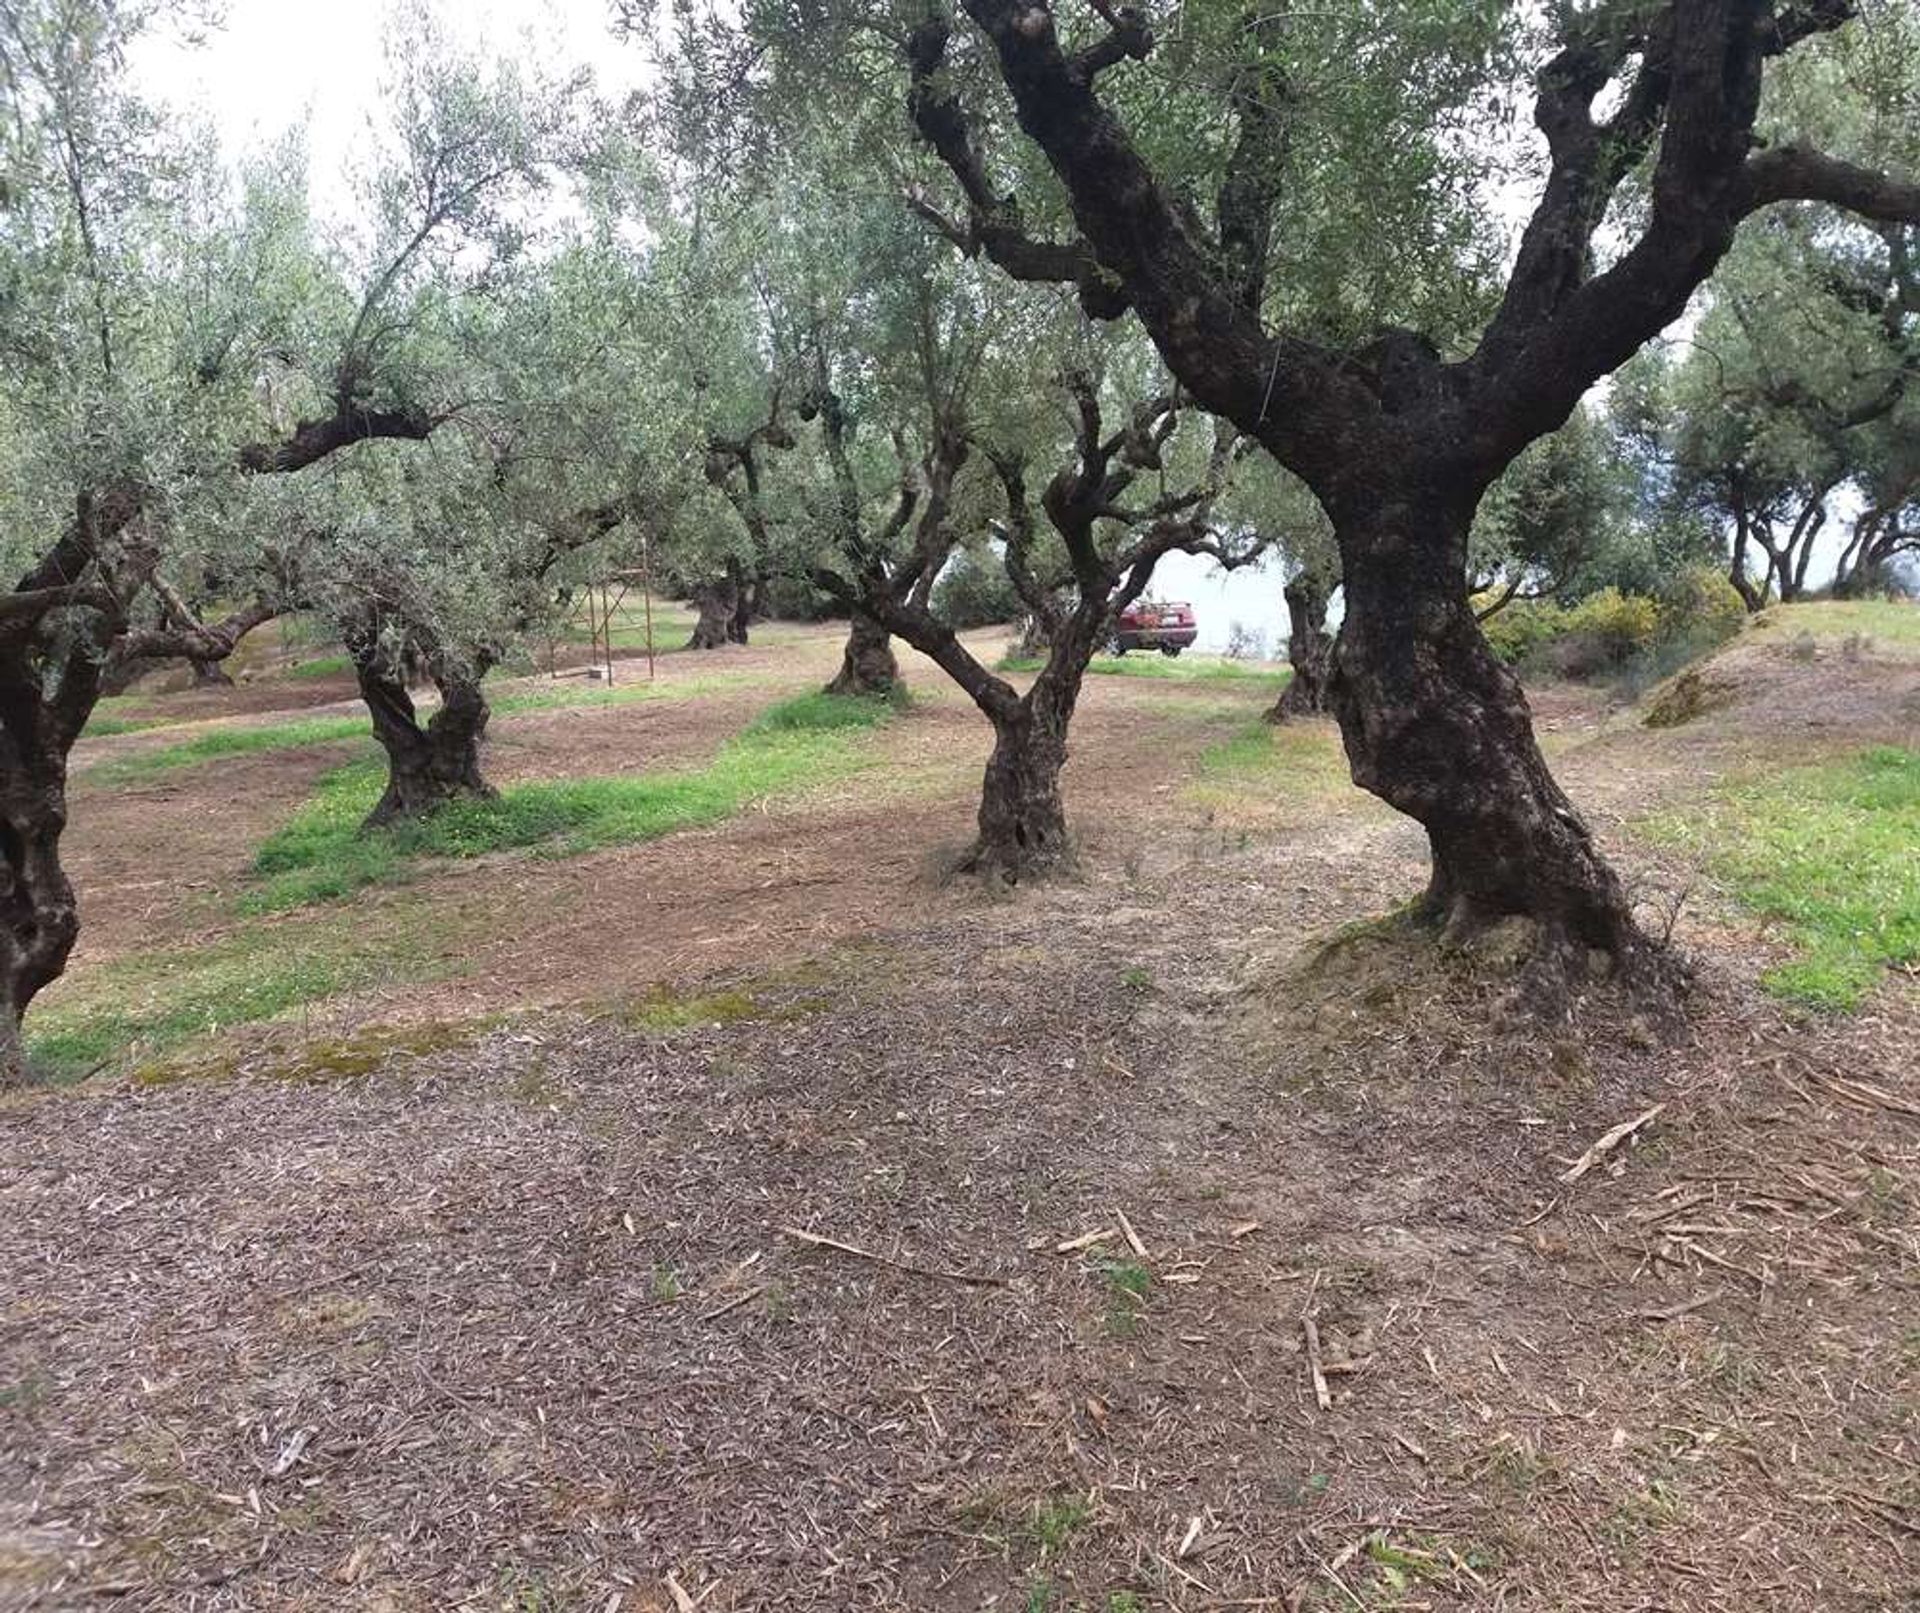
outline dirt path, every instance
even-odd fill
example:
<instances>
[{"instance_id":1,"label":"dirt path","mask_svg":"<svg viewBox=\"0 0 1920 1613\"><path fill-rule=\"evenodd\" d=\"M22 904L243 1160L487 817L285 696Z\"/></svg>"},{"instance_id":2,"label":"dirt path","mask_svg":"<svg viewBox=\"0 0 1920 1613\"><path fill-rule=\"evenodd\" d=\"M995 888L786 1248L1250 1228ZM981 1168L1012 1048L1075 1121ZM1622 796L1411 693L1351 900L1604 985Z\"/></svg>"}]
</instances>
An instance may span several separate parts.
<instances>
[{"instance_id":1,"label":"dirt path","mask_svg":"<svg viewBox=\"0 0 1920 1613\"><path fill-rule=\"evenodd\" d=\"M1703 987L1677 1040L1604 1003L1564 1028L1501 1028L1503 973L1370 921L1419 884L1421 835L1354 795L1307 789L1248 831L1191 793L1200 754L1259 710L1260 690L1091 679L1067 786L1090 841L1086 880L996 901L928 874L966 834L985 730L957 699L927 699L888 731L867 775L711 830L569 862L472 868L372 900L484 909L497 935L459 981L360 999L356 1014L452 1019L521 1004L629 1004L625 1017L558 1009L416 1042L384 1064L264 1059L252 1074L158 1087L110 1084L0 1106L0 1606L349 1609L840 1610L1355 1608L1891 1610L1913 1595L1920 1447L1913 1326L1920 1289L1920 982L1894 982L1856 1018L1794 1024L1751 990L1751 936L1702 922ZM1541 702L1562 773L1605 822L1683 791L1689 754L1731 767L1760 742L1751 710L1678 737L1633 735L1575 698ZM1864 683L1823 747L1887 732L1908 694ZM624 739L543 717L525 731L543 769ZM1571 1184L1567 1167L1610 1128L1663 1104L1636 1139ZM731 695L675 710L690 749L740 720Z\"/></svg>"}]
</instances>

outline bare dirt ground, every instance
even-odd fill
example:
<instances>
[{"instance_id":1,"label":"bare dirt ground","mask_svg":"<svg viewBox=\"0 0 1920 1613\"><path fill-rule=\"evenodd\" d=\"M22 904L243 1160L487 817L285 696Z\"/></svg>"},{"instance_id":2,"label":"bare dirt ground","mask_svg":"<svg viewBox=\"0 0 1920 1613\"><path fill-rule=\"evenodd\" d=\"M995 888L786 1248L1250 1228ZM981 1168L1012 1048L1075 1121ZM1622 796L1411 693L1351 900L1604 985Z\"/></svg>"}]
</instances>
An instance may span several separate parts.
<instances>
[{"instance_id":1,"label":"bare dirt ground","mask_svg":"<svg viewBox=\"0 0 1920 1613\"><path fill-rule=\"evenodd\" d=\"M239 1068L158 1085L105 1080L0 1106L0 1607L181 1609L1189 1609L1895 1610L1920 1605L1920 982L1894 979L1853 1017L1793 1020L1751 984L1765 946L1749 922L1700 898L1681 923L1700 978L1678 1033L1601 994L1565 1027L1507 1023L1499 958L1446 959L1380 916L1419 887L1422 837L1355 792L1308 788L1235 810L1193 790L1200 754L1260 710L1263 686L1092 678L1067 783L1088 847L1085 880L997 899L934 876L967 831L985 728L957 696L926 699L884 732L869 771L705 831L570 861L479 864L355 903L357 918L461 912L473 952L456 978L342 1003L318 1046L280 1031L235 1039ZM1798 760L1920 730L1920 671L1869 655L1792 676L1758 660L1725 705L1664 733L1570 690L1537 701L1557 770L1636 879L1682 878L1624 825L1776 751ZM207 901L127 889L143 865L224 891L325 761L269 752L147 792L89 798L73 829L97 959L209 924ZM503 720L493 762L502 778L693 759L831 661L831 634L764 652L766 681L678 702ZM1569 1182L1584 1150L1660 1105L1637 1134Z\"/></svg>"}]
</instances>

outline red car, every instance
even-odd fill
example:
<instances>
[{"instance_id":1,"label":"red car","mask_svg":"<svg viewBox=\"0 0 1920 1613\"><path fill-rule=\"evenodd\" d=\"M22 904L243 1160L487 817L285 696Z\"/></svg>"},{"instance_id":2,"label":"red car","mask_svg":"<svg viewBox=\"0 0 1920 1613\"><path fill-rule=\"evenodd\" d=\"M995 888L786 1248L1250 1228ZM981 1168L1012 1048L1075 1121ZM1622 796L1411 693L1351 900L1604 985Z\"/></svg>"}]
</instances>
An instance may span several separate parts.
<instances>
[{"instance_id":1,"label":"red car","mask_svg":"<svg viewBox=\"0 0 1920 1613\"><path fill-rule=\"evenodd\" d=\"M1108 646L1113 654L1124 655L1130 650L1159 649L1163 655L1174 657L1195 643L1198 635L1192 606L1186 602L1137 601L1117 617Z\"/></svg>"}]
</instances>

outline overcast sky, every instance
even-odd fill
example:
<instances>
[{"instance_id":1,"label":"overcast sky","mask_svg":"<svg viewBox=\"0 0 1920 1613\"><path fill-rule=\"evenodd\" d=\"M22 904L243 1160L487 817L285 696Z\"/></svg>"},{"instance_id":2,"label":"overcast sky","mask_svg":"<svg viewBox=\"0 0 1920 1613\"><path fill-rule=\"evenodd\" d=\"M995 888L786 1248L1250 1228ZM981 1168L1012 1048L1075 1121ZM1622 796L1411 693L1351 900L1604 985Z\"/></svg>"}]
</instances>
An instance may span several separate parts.
<instances>
[{"instance_id":1,"label":"overcast sky","mask_svg":"<svg viewBox=\"0 0 1920 1613\"><path fill-rule=\"evenodd\" d=\"M341 205L347 193L340 178L350 158L366 149L369 119L377 115L385 66L384 46L395 10L389 0L333 0L326 6L296 6L284 0L224 0L224 24L195 44L164 33L143 40L132 64L140 89L181 116L201 116L214 123L231 158L305 121L316 205L323 212ZM476 54L538 63L561 73L585 64L604 91L617 96L640 84L645 54L634 44L612 36L608 0L448 0L434 8L441 28Z\"/></svg>"}]
</instances>

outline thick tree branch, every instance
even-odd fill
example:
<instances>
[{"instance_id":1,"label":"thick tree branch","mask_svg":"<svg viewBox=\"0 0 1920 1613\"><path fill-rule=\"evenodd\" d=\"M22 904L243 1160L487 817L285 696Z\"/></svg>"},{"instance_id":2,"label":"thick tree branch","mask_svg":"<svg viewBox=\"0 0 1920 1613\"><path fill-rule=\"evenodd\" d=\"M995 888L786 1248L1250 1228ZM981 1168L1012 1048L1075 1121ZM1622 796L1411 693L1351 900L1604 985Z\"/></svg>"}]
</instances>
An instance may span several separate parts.
<instances>
[{"instance_id":1,"label":"thick tree branch","mask_svg":"<svg viewBox=\"0 0 1920 1613\"><path fill-rule=\"evenodd\" d=\"M0 625L11 627L34 624L52 611L81 605L111 611L118 603L105 588L82 583L76 583L16 591L0 596Z\"/></svg>"},{"instance_id":2,"label":"thick tree branch","mask_svg":"<svg viewBox=\"0 0 1920 1613\"><path fill-rule=\"evenodd\" d=\"M1023 131L1035 141L1064 185L1081 234L1101 262L1116 274L1168 363L1201 405L1262 439L1295 471L1332 471L1353 449L1352 421L1375 411L1362 381L1319 345L1292 338L1270 339L1244 300L1242 285L1221 272L1213 246L1196 237L1189 212L1175 201L1061 45L1049 10L1029 0L965 0L965 10L994 46ZM952 168L955 160L924 127L921 131Z\"/></svg>"},{"instance_id":3,"label":"thick tree branch","mask_svg":"<svg viewBox=\"0 0 1920 1613\"><path fill-rule=\"evenodd\" d=\"M352 398L342 397L331 414L299 422L282 441L247 444L238 450L235 458L242 471L257 474L297 472L356 442L379 439L423 441L447 418L415 408L374 409Z\"/></svg>"},{"instance_id":4,"label":"thick tree branch","mask_svg":"<svg viewBox=\"0 0 1920 1613\"><path fill-rule=\"evenodd\" d=\"M1882 223L1920 225L1920 182L1904 180L1799 146L1790 145L1767 148L1749 157L1744 166L1744 189L1738 204L1742 215L1776 202L1795 200L1822 202Z\"/></svg>"},{"instance_id":5,"label":"thick tree branch","mask_svg":"<svg viewBox=\"0 0 1920 1613\"><path fill-rule=\"evenodd\" d=\"M1264 33L1288 20L1286 4L1252 7L1242 26L1243 43L1253 59L1237 74L1230 93L1239 129L1217 197L1216 208L1221 257L1227 284L1244 308L1257 317L1261 308L1272 241L1272 214L1278 202L1291 131L1292 91L1283 68L1263 57Z\"/></svg>"},{"instance_id":6,"label":"thick tree branch","mask_svg":"<svg viewBox=\"0 0 1920 1613\"><path fill-rule=\"evenodd\" d=\"M1682 312L1688 299L1727 252L1751 191L1747 168L1764 61L1810 31L1836 25L1850 7L1818 2L1777 20L1764 0L1667 0L1646 29L1642 73L1658 64L1662 85L1657 107L1660 154L1653 173L1649 223L1635 244L1605 273L1584 278L1564 253L1523 246L1521 267L1545 279L1534 285L1518 270L1508 298L1472 363L1476 414L1469 451L1497 468L1522 444L1565 419L1591 382L1615 369ZM1583 156L1576 122L1565 159L1556 151L1555 177L1528 233L1549 233L1575 216L1556 187L1577 181L1583 162L1596 178L1619 179L1590 152ZM1584 110L1603 83L1589 68L1566 94ZM1577 218L1595 218L1609 196L1586 183ZM1631 90L1622 117L1636 100Z\"/></svg>"},{"instance_id":7,"label":"thick tree branch","mask_svg":"<svg viewBox=\"0 0 1920 1613\"><path fill-rule=\"evenodd\" d=\"M909 195L909 205L970 257L982 253L1012 279L1026 282L1073 284L1088 318L1111 321L1126 313L1130 302L1116 280L1083 242L1058 243L1032 236L1026 230L1017 198L994 190L968 118L942 77L951 29L942 17L924 22L909 35L906 50L910 71L909 108L916 130L955 175L968 205L968 223L963 227L950 220L922 196Z\"/></svg>"},{"instance_id":8,"label":"thick tree branch","mask_svg":"<svg viewBox=\"0 0 1920 1613\"><path fill-rule=\"evenodd\" d=\"M186 659L213 664L228 659L245 635L281 614L279 605L263 597L246 604L213 625L202 623L175 589L157 574L148 581L173 621L173 626L129 631L116 639L112 651L117 662L150 659Z\"/></svg>"}]
</instances>

